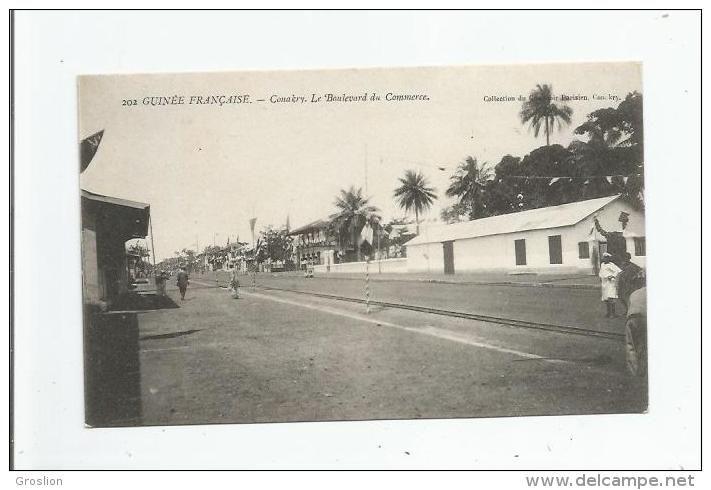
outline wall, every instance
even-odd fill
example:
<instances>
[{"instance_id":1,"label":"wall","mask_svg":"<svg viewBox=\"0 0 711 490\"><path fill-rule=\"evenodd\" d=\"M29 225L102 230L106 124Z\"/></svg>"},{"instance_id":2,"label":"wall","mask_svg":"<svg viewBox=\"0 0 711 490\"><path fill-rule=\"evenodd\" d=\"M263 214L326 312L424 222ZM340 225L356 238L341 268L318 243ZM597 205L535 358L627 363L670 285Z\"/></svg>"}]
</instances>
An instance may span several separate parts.
<instances>
[{"instance_id":1,"label":"wall","mask_svg":"<svg viewBox=\"0 0 711 490\"><path fill-rule=\"evenodd\" d=\"M128 267L125 247L126 237L126 224L128 220L123 216L117 216L115 208L105 208L98 204L82 199L82 261L83 301L88 304L110 303L120 295L128 291Z\"/></svg>"},{"instance_id":2,"label":"wall","mask_svg":"<svg viewBox=\"0 0 711 490\"><path fill-rule=\"evenodd\" d=\"M400 273L407 272L407 258L399 258L397 259L387 259L379 261L375 260L368 263L368 272L373 274L378 273ZM331 264L330 271L326 265L314 265L314 273L365 273L366 269L366 262L352 262L348 263Z\"/></svg>"},{"instance_id":3,"label":"wall","mask_svg":"<svg viewBox=\"0 0 711 490\"><path fill-rule=\"evenodd\" d=\"M563 227L558 228L488 236L454 241L454 262L455 272L494 271L513 273L535 273L539 272L554 273L592 273L592 264L590 259L578 259L578 242L587 240L587 236L574 227ZM550 264L549 245L548 236L561 235L562 264ZM515 242L519 239L524 239L526 247L526 265L516 265L515 254ZM443 262L441 258L432 272L443 273ZM417 271L411 266L410 271ZM408 256L412 251L408 250ZM441 250L442 245L438 244Z\"/></svg>"},{"instance_id":4,"label":"wall","mask_svg":"<svg viewBox=\"0 0 711 490\"><path fill-rule=\"evenodd\" d=\"M84 213L82 217L82 270L83 292L83 301L86 303L96 303L101 299L102 279L99 273L98 263L95 222L95 217L89 213Z\"/></svg>"},{"instance_id":5,"label":"wall","mask_svg":"<svg viewBox=\"0 0 711 490\"><path fill-rule=\"evenodd\" d=\"M440 273L444 273L443 264L443 248L441 243L431 243L414 246L407 246L407 268L408 272L417 272ZM455 272L456 274L456 264L457 260L455 256ZM456 242L455 244L455 254L456 256Z\"/></svg>"}]
</instances>

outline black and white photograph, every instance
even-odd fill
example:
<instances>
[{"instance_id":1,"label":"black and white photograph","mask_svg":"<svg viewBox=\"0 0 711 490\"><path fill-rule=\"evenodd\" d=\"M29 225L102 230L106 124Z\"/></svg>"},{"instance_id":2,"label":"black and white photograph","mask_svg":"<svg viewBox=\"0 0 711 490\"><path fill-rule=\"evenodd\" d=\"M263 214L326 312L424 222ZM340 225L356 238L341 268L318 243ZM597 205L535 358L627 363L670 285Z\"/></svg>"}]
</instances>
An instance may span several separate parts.
<instances>
[{"instance_id":1,"label":"black and white photograph","mask_svg":"<svg viewBox=\"0 0 711 490\"><path fill-rule=\"evenodd\" d=\"M68 11L38 0L35 10L11 10L9 17L9 266L9 483L20 486L122 489L135 486L351 489L375 488L702 487L703 309L701 9L626 9L620 2L582 11L550 0L538 9L515 2L468 10L452 4L365 5L260 6L242 10L231 4L120 5L122 9L100 10L80 2Z\"/></svg>"},{"instance_id":2,"label":"black and white photograph","mask_svg":"<svg viewBox=\"0 0 711 490\"><path fill-rule=\"evenodd\" d=\"M608 62L319 70L299 70L80 76L78 80L82 281L86 427L104 427L500 417L645 413L648 408L647 376L645 186L642 63Z\"/></svg>"}]
</instances>

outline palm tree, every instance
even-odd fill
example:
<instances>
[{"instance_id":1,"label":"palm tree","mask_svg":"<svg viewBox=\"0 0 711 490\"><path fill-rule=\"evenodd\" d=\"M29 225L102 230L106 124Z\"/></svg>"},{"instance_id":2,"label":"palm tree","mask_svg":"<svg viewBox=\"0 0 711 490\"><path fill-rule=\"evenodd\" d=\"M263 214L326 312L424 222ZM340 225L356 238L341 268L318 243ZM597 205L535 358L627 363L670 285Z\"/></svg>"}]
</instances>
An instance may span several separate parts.
<instances>
[{"instance_id":1,"label":"palm tree","mask_svg":"<svg viewBox=\"0 0 711 490\"><path fill-rule=\"evenodd\" d=\"M369 204L369 199L363 196L361 187L356 190L352 185L349 190L341 190L340 195L336 197L334 204L338 210L335 214L331 215L330 219L335 229L339 230L339 233L347 230L350 234L352 243L356 251L357 260L360 261L361 257L359 248L357 242L357 232L363 228L366 224L371 224L371 226L376 226L380 223L379 208Z\"/></svg>"},{"instance_id":2,"label":"palm tree","mask_svg":"<svg viewBox=\"0 0 711 490\"><path fill-rule=\"evenodd\" d=\"M533 129L535 137L538 137L542 126L546 137L546 146L550 146L550 134L557 123L559 130L562 128L562 123L571 124L572 109L566 105L558 105L552 102L552 89L551 85L545 84L538 84L534 90L530 94L528 100L523 103L520 113L520 117L522 124L529 123L529 127Z\"/></svg>"},{"instance_id":3,"label":"palm tree","mask_svg":"<svg viewBox=\"0 0 711 490\"><path fill-rule=\"evenodd\" d=\"M450 197L457 197L460 203L470 208L470 218L473 219L478 217L483 194L483 190L487 183L492 177L492 172L486 163L480 165L475 157L467 156L465 161L460 163L456 171L450 178L451 182L450 186L446 189L446 195Z\"/></svg>"},{"instance_id":4,"label":"palm tree","mask_svg":"<svg viewBox=\"0 0 711 490\"><path fill-rule=\"evenodd\" d=\"M422 173L411 170L407 170L404 177L398 178L402 185L394 190L394 196L398 205L407 211L414 210L416 219L416 232L419 236L419 214L423 211L429 209L434 199L437 199L434 188L430 187L428 182Z\"/></svg>"}]
</instances>

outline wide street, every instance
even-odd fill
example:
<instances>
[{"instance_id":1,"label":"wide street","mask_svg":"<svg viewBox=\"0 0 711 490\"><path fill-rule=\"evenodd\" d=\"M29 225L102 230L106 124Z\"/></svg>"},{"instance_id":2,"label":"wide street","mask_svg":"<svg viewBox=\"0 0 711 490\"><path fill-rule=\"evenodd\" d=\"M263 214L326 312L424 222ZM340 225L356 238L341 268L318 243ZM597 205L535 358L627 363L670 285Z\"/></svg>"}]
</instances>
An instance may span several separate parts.
<instances>
[{"instance_id":1,"label":"wide street","mask_svg":"<svg viewBox=\"0 0 711 490\"><path fill-rule=\"evenodd\" d=\"M168 294L180 307L139 313L142 421L144 425L463 417L638 412L646 410L646 385L626 375L622 341L536 330L394 308L372 307L368 314L365 305L269 288L309 291L358 298L364 296L364 280L260 274L253 289L250 278L242 277L241 299L233 299L224 287L226 276L193 276L185 301L181 302L173 280L169 281ZM604 320L598 291L589 289L425 283L413 281L370 281L371 297L380 300L622 333L624 319Z\"/></svg>"}]
</instances>

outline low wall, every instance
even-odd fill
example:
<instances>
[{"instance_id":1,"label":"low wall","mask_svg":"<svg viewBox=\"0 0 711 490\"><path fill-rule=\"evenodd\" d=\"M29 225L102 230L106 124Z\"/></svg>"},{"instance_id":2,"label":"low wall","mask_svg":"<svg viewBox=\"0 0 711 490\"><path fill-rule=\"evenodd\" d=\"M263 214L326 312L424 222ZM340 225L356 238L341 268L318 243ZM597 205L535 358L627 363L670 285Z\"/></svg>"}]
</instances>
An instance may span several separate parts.
<instances>
[{"instance_id":1,"label":"low wall","mask_svg":"<svg viewBox=\"0 0 711 490\"><path fill-rule=\"evenodd\" d=\"M373 274L378 273L404 273L408 272L407 265L407 258L399 258L395 259L375 260L368 263L368 272ZM352 262L348 263L332 264L330 266L324 265L314 265L314 273L365 273L366 269L366 262Z\"/></svg>"}]
</instances>

